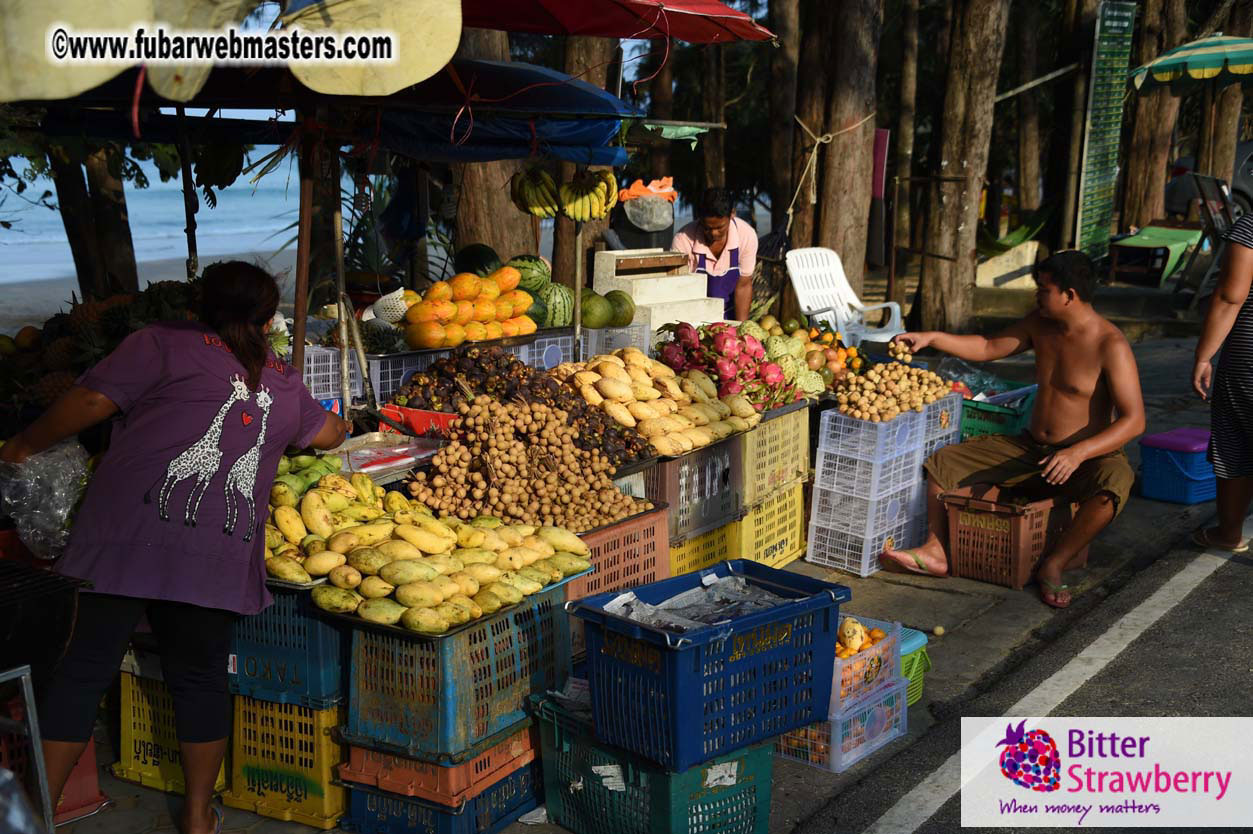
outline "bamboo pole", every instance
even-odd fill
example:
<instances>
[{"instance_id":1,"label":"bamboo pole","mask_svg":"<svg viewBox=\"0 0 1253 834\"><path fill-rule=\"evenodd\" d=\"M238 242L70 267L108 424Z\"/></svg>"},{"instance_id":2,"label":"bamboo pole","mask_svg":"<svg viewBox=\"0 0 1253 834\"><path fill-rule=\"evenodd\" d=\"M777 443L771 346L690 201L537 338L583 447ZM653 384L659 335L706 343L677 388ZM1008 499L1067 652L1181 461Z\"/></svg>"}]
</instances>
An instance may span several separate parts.
<instances>
[{"instance_id":1,"label":"bamboo pole","mask_svg":"<svg viewBox=\"0 0 1253 834\"><path fill-rule=\"evenodd\" d=\"M296 269L294 301L293 366L303 374L303 364L307 322L310 263L313 175L317 162L317 144L307 138L302 144L299 154L300 189Z\"/></svg>"},{"instance_id":2,"label":"bamboo pole","mask_svg":"<svg viewBox=\"0 0 1253 834\"><path fill-rule=\"evenodd\" d=\"M191 149L186 132L185 109L180 105L176 109L178 148L180 162L185 218L185 232L187 240L188 256L186 261L187 280L194 280L199 272L195 214L199 208L191 171Z\"/></svg>"}]
</instances>

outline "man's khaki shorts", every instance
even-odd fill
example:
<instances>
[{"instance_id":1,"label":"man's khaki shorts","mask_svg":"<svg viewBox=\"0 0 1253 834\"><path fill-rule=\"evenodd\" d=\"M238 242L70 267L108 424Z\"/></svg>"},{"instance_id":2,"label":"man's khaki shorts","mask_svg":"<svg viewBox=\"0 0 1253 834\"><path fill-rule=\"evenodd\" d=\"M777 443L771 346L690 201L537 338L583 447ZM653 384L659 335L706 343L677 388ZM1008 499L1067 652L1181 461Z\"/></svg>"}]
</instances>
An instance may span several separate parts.
<instances>
[{"instance_id":1,"label":"man's khaki shorts","mask_svg":"<svg viewBox=\"0 0 1253 834\"><path fill-rule=\"evenodd\" d=\"M1086 461L1059 487L1043 481L1041 460L1065 447L1040 444L1027 433L1017 436L990 435L976 438L940 449L923 464L933 482L943 491L977 485L997 485L1030 500L1065 497L1078 504L1102 493L1111 495L1115 503L1115 516L1122 511L1134 483L1134 473L1122 449Z\"/></svg>"}]
</instances>

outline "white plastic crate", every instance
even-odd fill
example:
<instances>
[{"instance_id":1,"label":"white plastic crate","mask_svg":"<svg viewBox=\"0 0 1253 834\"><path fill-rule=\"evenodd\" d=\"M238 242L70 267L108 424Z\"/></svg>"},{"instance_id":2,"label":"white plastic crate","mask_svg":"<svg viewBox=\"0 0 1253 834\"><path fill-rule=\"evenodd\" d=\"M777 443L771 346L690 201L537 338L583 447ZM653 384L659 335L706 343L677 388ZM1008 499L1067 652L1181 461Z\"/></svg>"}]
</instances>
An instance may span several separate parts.
<instances>
[{"instance_id":1,"label":"white plastic crate","mask_svg":"<svg viewBox=\"0 0 1253 834\"><path fill-rule=\"evenodd\" d=\"M891 687L873 693L827 721L790 731L776 741L776 755L836 773L843 772L907 732L907 681L901 677Z\"/></svg>"},{"instance_id":2,"label":"white plastic crate","mask_svg":"<svg viewBox=\"0 0 1253 834\"><path fill-rule=\"evenodd\" d=\"M319 346L306 346L304 353L303 381L313 397L320 400L340 397L342 393L339 349ZM364 396L363 379L355 352L349 352L350 392L351 396Z\"/></svg>"},{"instance_id":3,"label":"white plastic crate","mask_svg":"<svg viewBox=\"0 0 1253 834\"><path fill-rule=\"evenodd\" d=\"M921 447L924 439L925 422L923 413L913 411L902 414L890 421L877 423L847 416L834 409L828 409L822 413L819 429L818 448L837 452L843 455L873 462L890 459Z\"/></svg>"},{"instance_id":4,"label":"white plastic crate","mask_svg":"<svg viewBox=\"0 0 1253 834\"><path fill-rule=\"evenodd\" d=\"M868 631L877 627L889 636L868 649L864 649L850 657L835 659L833 667L833 681L828 716L839 715L876 691L888 688L902 678L902 664L900 650L902 627L899 622L882 621L858 615L852 612L841 611L841 616L854 616Z\"/></svg>"},{"instance_id":5,"label":"white plastic crate","mask_svg":"<svg viewBox=\"0 0 1253 834\"><path fill-rule=\"evenodd\" d=\"M960 393L954 392L924 407L923 415L926 425L924 437L924 441L929 441L948 434L955 430L960 430L961 419L964 400Z\"/></svg>"},{"instance_id":6,"label":"white plastic crate","mask_svg":"<svg viewBox=\"0 0 1253 834\"><path fill-rule=\"evenodd\" d=\"M370 377L376 396L381 400L385 400L406 384L413 373L428 369L437 361L455 351L451 350L414 352L383 355L372 355L367 357ZM503 350L516 356L526 364L530 345L504 347ZM473 347L473 343L467 343L454 350L459 351Z\"/></svg>"},{"instance_id":7,"label":"white plastic crate","mask_svg":"<svg viewBox=\"0 0 1253 834\"><path fill-rule=\"evenodd\" d=\"M652 333L644 322L621 328L608 328L585 331L588 336L589 355L604 354L628 347L635 347L647 354L651 355L651 343Z\"/></svg>"},{"instance_id":8,"label":"white plastic crate","mask_svg":"<svg viewBox=\"0 0 1253 834\"><path fill-rule=\"evenodd\" d=\"M926 530L925 507L925 491L921 484L882 499L867 499L815 488L812 497L812 509L808 532L807 561L866 577L882 569L879 556L886 547L896 549L916 547L922 543Z\"/></svg>"},{"instance_id":9,"label":"white plastic crate","mask_svg":"<svg viewBox=\"0 0 1253 834\"><path fill-rule=\"evenodd\" d=\"M564 362L574 362L574 343L572 331L560 334L545 335L542 331L531 344L524 346L524 353L521 357L527 364L541 370L549 370Z\"/></svg>"},{"instance_id":10,"label":"white plastic crate","mask_svg":"<svg viewBox=\"0 0 1253 834\"><path fill-rule=\"evenodd\" d=\"M943 447L961 442L960 422L957 426L946 433L935 436L925 441L922 452L922 461L924 462L933 454L938 450Z\"/></svg>"},{"instance_id":11,"label":"white plastic crate","mask_svg":"<svg viewBox=\"0 0 1253 834\"><path fill-rule=\"evenodd\" d=\"M834 450L819 447L816 456L816 466L815 487L849 493L854 491L868 498L877 499L899 491L917 482L922 476L922 464L925 459L921 448L916 447L902 454L882 460L867 460Z\"/></svg>"},{"instance_id":12,"label":"white plastic crate","mask_svg":"<svg viewBox=\"0 0 1253 834\"><path fill-rule=\"evenodd\" d=\"M881 498L869 498L841 490L835 490L815 486L812 492L810 522L827 528L872 536L878 532L898 527L902 523L917 517L918 497L924 489L920 471L914 477L912 482Z\"/></svg>"}]
</instances>

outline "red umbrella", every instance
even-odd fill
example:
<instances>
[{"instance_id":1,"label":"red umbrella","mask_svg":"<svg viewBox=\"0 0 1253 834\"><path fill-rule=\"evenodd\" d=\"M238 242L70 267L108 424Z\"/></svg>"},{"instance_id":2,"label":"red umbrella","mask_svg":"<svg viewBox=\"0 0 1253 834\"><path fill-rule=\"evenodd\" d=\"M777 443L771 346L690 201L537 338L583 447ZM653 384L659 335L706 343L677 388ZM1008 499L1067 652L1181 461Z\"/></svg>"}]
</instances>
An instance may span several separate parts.
<instances>
[{"instance_id":1,"label":"red umbrella","mask_svg":"<svg viewBox=\"0 0 1253 834\"><path fill-rule=\"evenodd\" d=\"M462 0L463 26L530 33L648 39L669 37L696 43L718 43L739 40L767 40L775 38L773 33L756 23L749 15L731 8L715 0L553 0Z\"/></svg>"}]
</instances>

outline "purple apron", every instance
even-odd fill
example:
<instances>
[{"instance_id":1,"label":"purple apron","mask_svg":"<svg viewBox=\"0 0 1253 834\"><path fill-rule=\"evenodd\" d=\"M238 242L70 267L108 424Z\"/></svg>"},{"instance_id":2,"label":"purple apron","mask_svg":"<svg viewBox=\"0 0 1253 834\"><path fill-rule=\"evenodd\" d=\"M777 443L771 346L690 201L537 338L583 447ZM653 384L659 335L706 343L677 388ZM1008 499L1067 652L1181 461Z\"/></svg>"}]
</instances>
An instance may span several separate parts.
<instances>
[{"instance_id":1,"label":"purple apron","mask_svg":"<svg viewBox=\"0 0 1253 834\"><path fill-rule=\"evenodd\" d=\"M716 276L709 274L705 253L698 253L696 272L706 274L707 278L707 297L724 299L724 319L733 320L735 315L734 304L734 292L740 279L739 258L738 248L730 249L730 265L728 270L724 275Z\"/></svg>"}]
</instances>

